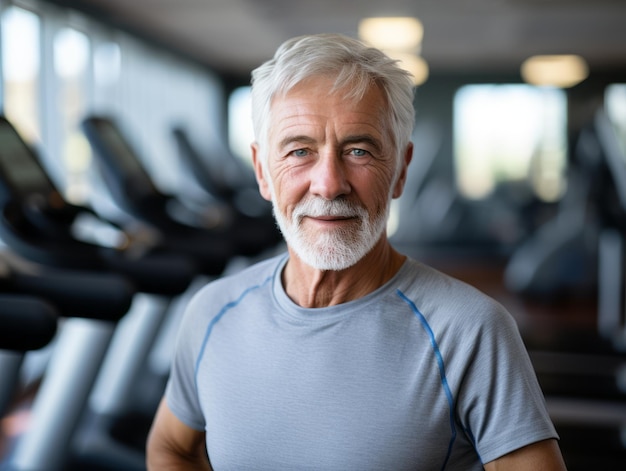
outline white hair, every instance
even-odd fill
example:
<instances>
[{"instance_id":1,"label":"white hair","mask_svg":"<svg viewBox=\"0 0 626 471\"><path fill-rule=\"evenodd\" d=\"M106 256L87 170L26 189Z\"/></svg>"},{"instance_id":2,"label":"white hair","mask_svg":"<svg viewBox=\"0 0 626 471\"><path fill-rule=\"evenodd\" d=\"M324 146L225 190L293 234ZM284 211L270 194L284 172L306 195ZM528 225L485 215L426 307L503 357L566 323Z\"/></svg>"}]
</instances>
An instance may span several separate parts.
<instances>
[{"instance_id":1,"label":"white hair","mask_svg":"<svg viewBox=\"0 0 626 471\"><path fill-rule=\"evenodd\" d=\"M414 86L408 72L398 66L396 61L390 58L380 50L370 47L355 39L339 34L320 34L293 38L282 44L277 50L273 58L256 69L252 73L252 116L255 138L260 148L262 162L267 158L267 143L272 100L276 96L286 93L305 79L317 76L335 77L334 87L328 93L341 91L346 93L346 98L361 99L373 84L381 88L388 104L386 121L399 165L401 160L400 154L409 143L414 126L415 114L413 101L414 97Z\"/></svg>"}]
</instances>

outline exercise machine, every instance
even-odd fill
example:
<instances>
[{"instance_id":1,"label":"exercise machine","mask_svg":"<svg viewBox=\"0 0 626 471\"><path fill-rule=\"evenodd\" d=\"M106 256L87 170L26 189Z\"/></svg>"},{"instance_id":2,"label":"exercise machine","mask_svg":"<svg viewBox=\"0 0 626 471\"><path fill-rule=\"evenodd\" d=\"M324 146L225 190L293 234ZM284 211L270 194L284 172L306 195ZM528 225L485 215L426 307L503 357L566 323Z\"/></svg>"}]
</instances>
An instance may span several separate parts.
<instances>
[{"instance_id":1,"label":"exercise machine","mask_svg":"<svg viewBox=\"0 0 626 471\"><path fill-rule=\"evenodd\" d=\"M262 198L259 191L253 169L224 149L215 154L207 153L202 153L192 140L187 131L181 124L172 128L172 135L176 144L179 156L188 174L210 198L224 205L226 211L239 213L238 217L245 216L264 220L263 224L269 224L269 230L274 229L276 225L272 213L271 203Z\"/></svg>"},{"instance_id":2,"label":"exercise machine","mask_svg":"<svg viewBox=\"0 0 626 471\"><path fill-rule=\"evenodd\" d=\"M101 173L113 199L123 211L146 223L151 225L164 234L165 243L170 247L185 251L198 257L203 255L203 249L210 248L209 257L214 258L217 254L227 259L237 256L256 256L274 247L282 239L275 225L268 225L267 220L248 216L240 212L225 210L223 206L208 205L200 211L195 211L185 201L159 190L149 175L138 154L122 131L120 125L111 117L93 115L84 119L82 123L83 130L94 151L94 155L100 165Z\"/></svg>"},{"instance_id":3,"label":"exercise machine","mask_svg":"<svg viewBox=\"0 0 626 471\"><path fill-rule=\"evenodd\" d=\"M555 322L549 327L521 328L524 338L560 434L564 454L575 470L596 468L613 469L626 465L626 291L624 238L626 233L626 155L613 126L603 109L598 109L588 123L579 130L573 150L568 191L561 202L557 216L521 245L506 268L505 280L509 289L523 297L546 302L557 302L564 295L596 301L596 325L577 327L569 323ZM592 461L588 459L590 448L598 455Z\"/></svg>"},{"instance_id":4,"label":"exercise machine","mask_svg":"<svg viewBox=\"0 0 626 471\"><path fill-rule=\"evenodd\" d=\"M35 153L23 140L8 120L0 117L0 237L17 254L27 260L51 267L122 275L131 283L135 292L153 295L164 301L153 312L143 313L134 324L134 329L126 350L118 392L121 402L144 364L145 358L165 317L169 301L185 292L198 272L197 267L188 257L168 251L156 244L146 246L134 243L132 237L121 228L101 219L90 208L74 206L66 202L44 171ZM46 375L56 386L51 389L42 384L33 409L36 420L50 426L36 426L20 440L12 461L14 469L59 469L66 464L70 456L70 444L97 374L117 329L117 322L91 322L65 322L62 336L59 340ZM79 228L83 215L99 221L116 235L112 242L104 244L92 237L81 237ZM68 369L66 361L53 359L67 356L85 362ZM99 303L94 303L83 316L99 312ZM58 403L63 399L59 395L71 398L69 402ZM142 456L138 456L134 461L143 462ZM74 376L78 370L81 376Z\"/></svg>"},{"instance_id":5,"label":"exercise machine","mask_svg":"<svg viewBox=\"0 0 626 471\"><path fill-rule=\"evenodd\" d=\"M58 334L54 341L51 358L32 405L29 428L17 441L2 469L49 470L64 470L71 444L99 366L117 324L128 311L136 289L126 278L112 273L70 272L55 270L43 272L34 270L34 265L28 264L29 271L12 267L6 284L23 296L28 292L47 300L43 306L47 306L52 317L38 327L47 331L46 340L50 340L51 323L59 322ZM3 351L0 358L3 368L3 380L16 384L24 350L16 352ZM19 315L22 322L25 314L34 315L30 311L21 311ZM23 337L13 348L21 348ZM28 325L27 330L35 329L38 325Z\"/></svg>"}]
</instances>

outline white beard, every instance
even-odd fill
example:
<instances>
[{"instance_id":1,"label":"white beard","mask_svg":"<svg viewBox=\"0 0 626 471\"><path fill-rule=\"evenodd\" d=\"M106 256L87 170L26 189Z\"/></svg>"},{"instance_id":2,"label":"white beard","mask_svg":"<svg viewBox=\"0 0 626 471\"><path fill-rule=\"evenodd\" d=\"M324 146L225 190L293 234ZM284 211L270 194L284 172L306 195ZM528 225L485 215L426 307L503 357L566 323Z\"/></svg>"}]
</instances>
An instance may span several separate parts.
<instances>
[{"instance_id":1,"label":"white beard","mask_svg":"<svg viewBox=\"0 0 626 471\"><path fill-rule=\"evenodd\" d=\"M273 188L271 189L274 214L278 225L288 245L305 263L318 270L329 270L338 271L351 267L369 253L380 238L385 229L390 207L390 197L385 208L372 219L366 209L342 199L328 200L317 197L310 197L298 203L290 220L278 208ZM321 230L314 233L308 232L302 227L302 221L305 215L314 217L325 216L355 217L355 221L350 223L352 227L330 230Z\"/></svg>"}]
</instances>

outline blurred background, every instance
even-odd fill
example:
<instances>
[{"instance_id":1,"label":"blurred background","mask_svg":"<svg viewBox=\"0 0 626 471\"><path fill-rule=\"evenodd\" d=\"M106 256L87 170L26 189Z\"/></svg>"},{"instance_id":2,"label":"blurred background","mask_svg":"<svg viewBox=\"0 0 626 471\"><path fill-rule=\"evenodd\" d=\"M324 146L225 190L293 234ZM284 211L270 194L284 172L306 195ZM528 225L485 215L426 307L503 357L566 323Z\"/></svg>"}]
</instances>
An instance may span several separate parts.
<instances>
[{"instance_id":1,"label":"blurred background","mask_svg":"<svg viewBox=\"0 0 626 471\"><path fill-rule=\"evenodd\" d=\"M416 90L415 150L405 194L394 205L388 231L398 249L478 287L503 303L518 321L559 432L569 469L626 469L626 332L624 236L626 229L626 2L620 0L332 0L304 1L296 0L0 0L0 101L3 115L35 156L48 189L68 207L82 207L117 225L114 233L95 224L85 226L97 243L115 248L121 231L136 231L126 239L167 239L156 215L143 212L158 199L146 199L146 205L132 205L149 192L169 198L165 212L190 225L209 219L214 227L237 216L256 223L268 214L251 186L249 146L252 138L248 97L251 70L272 56L277 46L292 36L333 31L359 37L387 51L414 74ZM15 387L3 413L0 450L5 469L21 469L16 449L23 431L41 426L29 415L56 346L54 342L24 355L17 379L3 379ZM19 200L35 179L32 167L22 168L12 140L0 133L0 177L6 177L0 205L33 209L33 198ZM280 243L260 223L254 235L206 277L219 276L280 250ZM149 362L161 381L167 374L169 347L175 320L155 327L137 370L145 374ZM26 262L68 268L25 248L5 228L0 237L5 252ZM84 121L90 116L112 120L120 134L115 148L98 141L99 130ZM101 379L91 388L90 406L80 407L81 421L89 407L107 414L109 392L98 387L108 380ZM80 469L79 460L70 466L76 424L60 458L66 469ZM142 398L147 384L128 380L126 391ZM106 362L91 367L93 374L111 378ZM146 427L125 434L141 444ZM135 172L130 184L117 181L125 171ZM135 299L130 313L147 309ZM135 200L119 188L135 187ZM129 333L118 344L134 343ZM112 469L137 469L116 463ZM110 168L117 155L122 167ZM162 391L151 383L153 397ZM133 412L133 404L117 408ZM184 294L174 300L184 305Z\"/></svg>"}]
</instances>

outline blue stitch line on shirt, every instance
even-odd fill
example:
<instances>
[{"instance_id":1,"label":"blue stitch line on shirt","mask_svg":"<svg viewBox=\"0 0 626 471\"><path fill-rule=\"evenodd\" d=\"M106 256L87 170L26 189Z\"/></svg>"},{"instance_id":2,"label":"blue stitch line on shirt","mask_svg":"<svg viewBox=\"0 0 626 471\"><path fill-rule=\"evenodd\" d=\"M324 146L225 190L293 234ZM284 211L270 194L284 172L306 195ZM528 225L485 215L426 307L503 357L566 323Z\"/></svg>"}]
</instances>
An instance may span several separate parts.
<instances>
[{"instance_id":1,"label":"blue stitch line on shirt","mask_svg":"<svg viewBox=\"0 0 626 471\"><path fill-rule=\"evenodd\" d=\"M402 291L398 289L397 293L409 306L415 315L420 321L430 340L438 365L442 386L445 392L450 409L450 417L451 437L448 448L447 454L441 469L444 470L451 455L453 446L457 435L455 420L455 402L447 380L443 358L440 351L434 334L426 319L416 306Z\"/></svg>"},{"instance_id":2,"label":"blue stitch line on shirt","mask_svg":"<svg viewBox=\"0 0 626 471\"><path fill-rule=\"evenodd\" d=\"M204 355L204 352L213 328L217 322L221 319L226 312L235 307L252 291L260 288L269 282L274 276L270 276L261 283L250 287L243 291L239 298L224 305L215 317L213 317L207 328L198 357L197 357L194 374L196 378L196 385L197 383L197 379L198 371L201 360Z\"/></svg>"}]
</instances>

